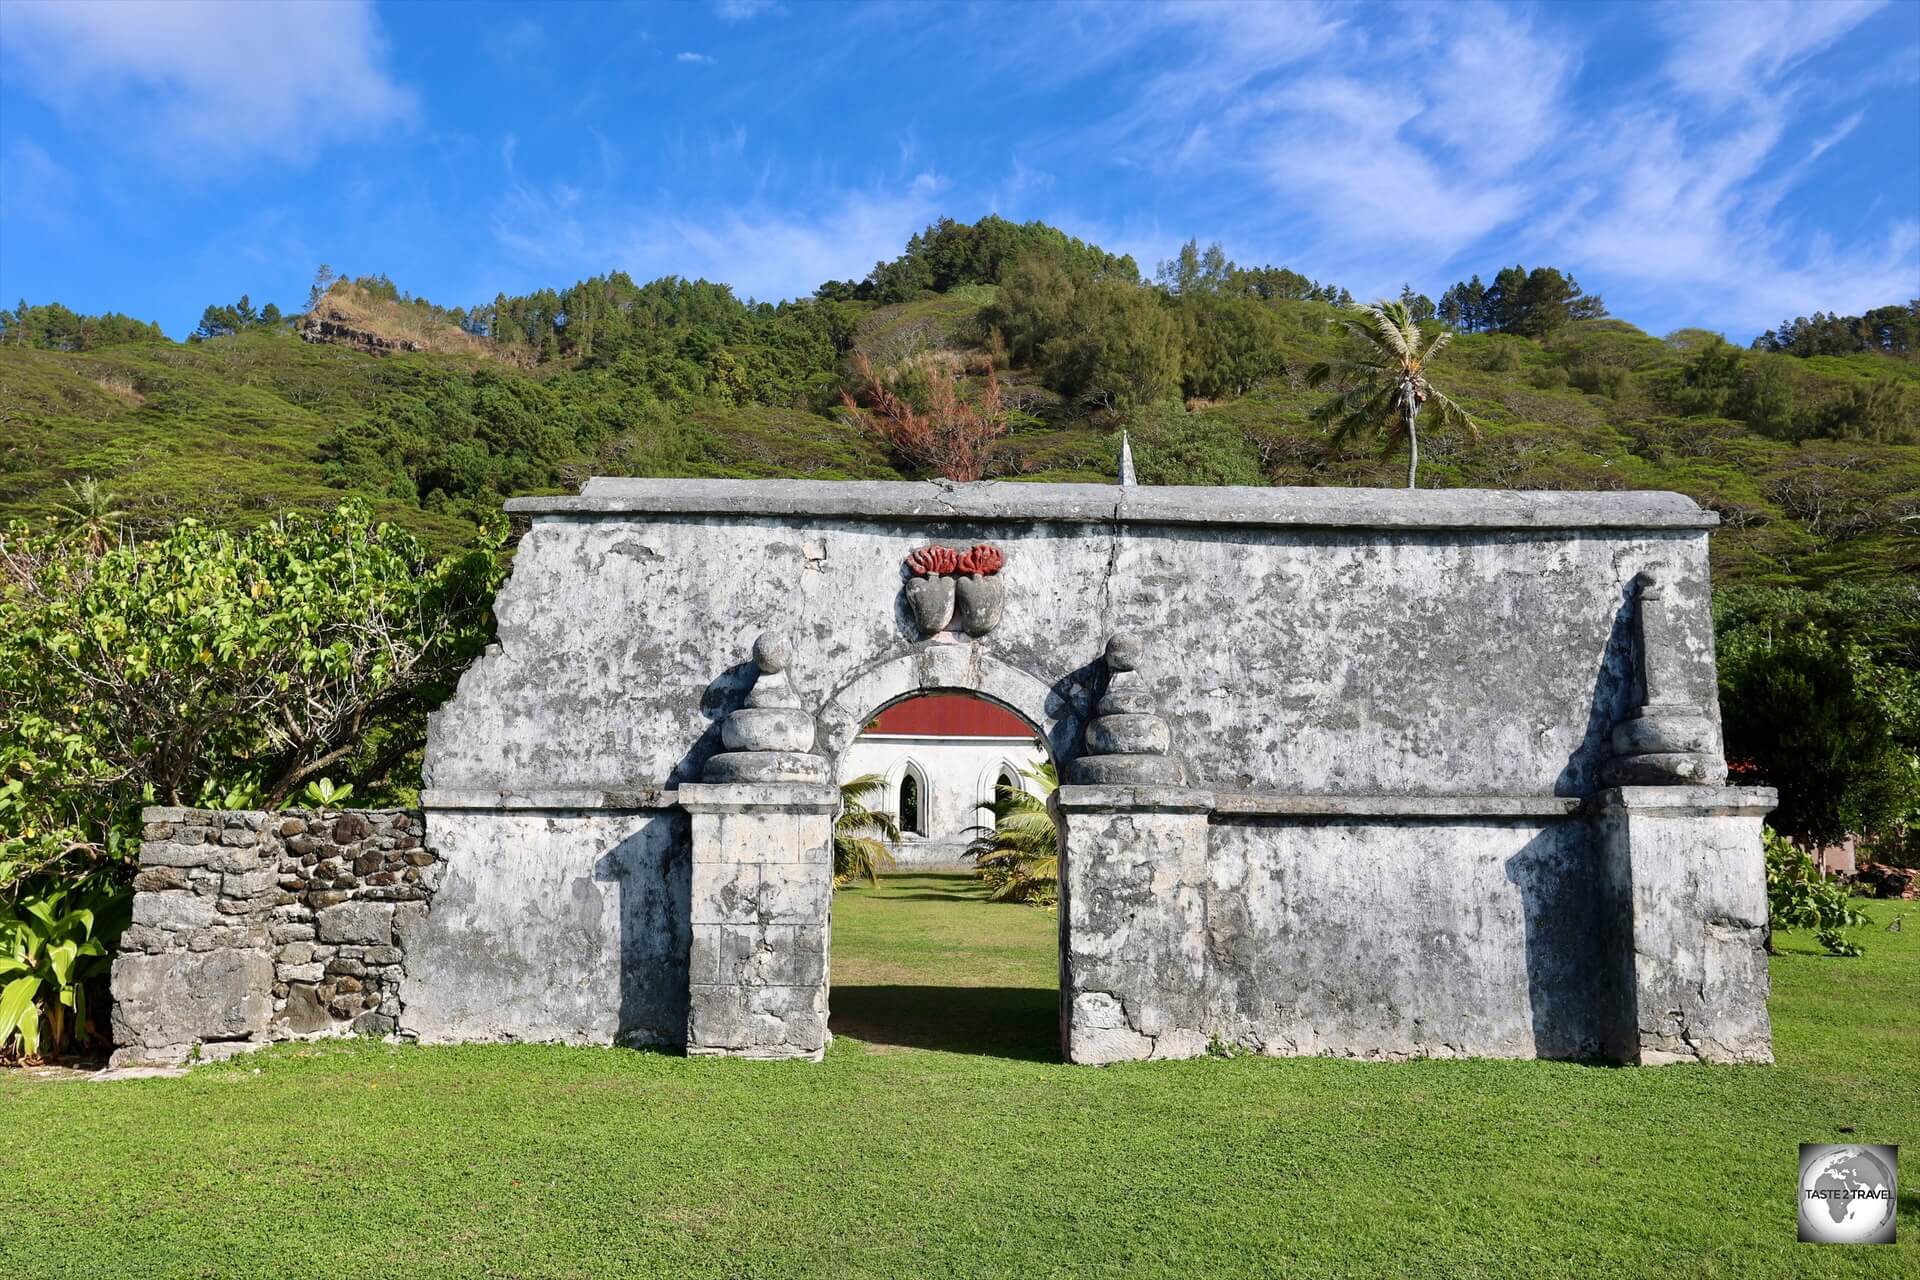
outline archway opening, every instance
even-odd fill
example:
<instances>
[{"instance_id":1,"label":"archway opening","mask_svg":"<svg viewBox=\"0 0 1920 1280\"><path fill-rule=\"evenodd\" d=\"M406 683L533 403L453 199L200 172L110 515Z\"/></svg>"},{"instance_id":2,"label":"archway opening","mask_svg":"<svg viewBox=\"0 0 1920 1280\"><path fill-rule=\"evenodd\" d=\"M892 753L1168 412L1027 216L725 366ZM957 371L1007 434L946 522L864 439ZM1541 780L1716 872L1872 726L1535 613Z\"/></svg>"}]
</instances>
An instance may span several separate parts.
<instances>
[{"instance_id":1,"label":"archway opening","mask_svg":"<svg viewBox=\"0 0 1920 1280\"><path fill-rule=\"evenodd\" d=\"M879 1050L908 1047L1052 1060L1058 1057L1058 921L1051 907L1057 895L1058 856L1044 799L1055 784L1051 758L1039 727L1001 703L965 691L935 690L901 697L875 711L835 761L844 807L836 826L830 1003L832 1032Z\"/></svg>"}]
</instances>

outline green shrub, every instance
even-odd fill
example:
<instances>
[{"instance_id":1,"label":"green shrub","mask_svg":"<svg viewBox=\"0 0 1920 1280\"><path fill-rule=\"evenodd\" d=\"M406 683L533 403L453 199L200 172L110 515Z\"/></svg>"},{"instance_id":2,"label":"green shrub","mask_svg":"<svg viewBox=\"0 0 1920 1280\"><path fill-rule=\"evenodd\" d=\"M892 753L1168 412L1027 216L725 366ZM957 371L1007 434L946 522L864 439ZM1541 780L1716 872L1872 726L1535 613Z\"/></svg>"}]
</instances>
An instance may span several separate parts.
<instances>
[{"instance_id":1,"label":"green shrub","mask_svg":"<svg viewBox=\"0 0 1920 1280\"><path fill-rule=\"evenodd\" d=\"M1822 876L1811 855L1769 827L1763 830L1769 911L1768 951L1773 951L1772 931L1812 930L1818 943L1835 956L1858 957L1864 949L1841 932L1867 924L1867 917L1853 906L1845 885Z\"/></svg>"},{"instance_id":2,"label":"green shrub","mask_svg":"<svg viewBox=\"0 0 1920 1280\"><path fill-rule=\"evenodd\" d=\"M0 906L0 1051L12 1049L25 1059L56 1057L70 1045L105 1040L105 1029L94 1014L111 964L107 942L124 930L131 907L131 892L98 876L86 884L50 887Z\"/></svg>"},{"instance_id":3,"label":"green shrub","mask_svg":"<svg viewBox=\"0 0 1920 1280\"><path fill-rule=\"evenodd\" d=\"M409 797L427 713L450 693L460 673L490 638L503 525L463 552L434 560L410 534L374 520L365 505L350 501L325 517L288 516L238 536L185 520L152 542L106 545L15 525L0 536L0 893L24 882L43 888L102 871L123 879L135 851L141 804L275 807L325 771L348 776L375 800Z\"/></svg>"},{"instance_id":4,"label":"green shrub","mask_svg":"<svg viewBox=\"0 0 1920 1280\"><path fill-rule=\"evenodd\" d=\"M1628 384L1628 370L1618 366L1588 362L1574 365L1566 374L1573 386L1587 394L1604 396L1610 399L1618 400Z\"/></svg>"},{"instance_id":5,"label":"green shrub","mask_svg":"<svg viewBox=\"0 0 1920 1280\"><path fill-rule=\"evenodd\" d=\"M1529 374L1529 382L1536 388L1542 390L1553 390L1565 388L1570 383L1570 375L1564 367L1556 364L1536 367Z\"/></svg>"},{"instance_id":6,"label":"green shrub","mask_svg":"<svg viewBox=\"0 0 1920 1280\"><path fill-rule=\"evenodd\" d=\"M1511 372L1520 367L1522 340L1508 340L1502 337L1495 337L1489 339L1479 363L1482 369L1492 372Z\"/></svg>"},{"instance_id":7,"label":"green shrub","mask_svg":"<svg viewBox=\"0 0 1920 1280\"><path fill-rule=\"evenodd\" d=\"M1161 485L1259 485L1265 483L1256 446L1230 418L1202 413L1187 413L1177 402L1163 401L1136 411L1127 422L1141 483Z\"/></svg>"},{"instance_id":8,"label":"green shrub","mask_svg":"<svg viewBox=\"0 0 1920 1280\"><path fill-rule=\"evenodd\" d=\"M1720 690L1727 756L1756 779L1779 788L1780 804L1772 819L1778 828L1796 838L1823 843L1882 830L1905 821L1920 804L1920 674L1874 654L1857 639L1806 619L1787 593L1778 593L1777 612L1766 612L1770 597L1747 594L1739 602L1756 613L1721 610L1722 630L1718 638Z\"/></svg>"},{"instance_id":9,"label":"green shrub","mask_svg":"<svg viewBox=\"0 0 1920 1280\"><path fill-rule=\"evenodd\" d=\"M1728 399L1727 413L1746 422L1755 431L1777 438L1791 438L1795 433L1795 401L1792 383L1777 361L1782 357L1770 357L1767 362L1745 371Z\"/></svg>"}]
</instances>

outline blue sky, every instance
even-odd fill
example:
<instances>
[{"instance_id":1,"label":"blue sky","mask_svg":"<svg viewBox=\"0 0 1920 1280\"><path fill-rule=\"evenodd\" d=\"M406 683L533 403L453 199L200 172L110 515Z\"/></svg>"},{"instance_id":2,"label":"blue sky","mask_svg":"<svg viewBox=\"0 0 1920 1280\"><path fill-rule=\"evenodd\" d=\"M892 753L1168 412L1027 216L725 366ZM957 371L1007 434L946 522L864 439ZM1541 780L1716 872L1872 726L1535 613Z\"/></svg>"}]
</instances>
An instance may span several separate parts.
<instances>
[{"instance_id":1,"label":"blue sky","mask_svg":"<svg viewBox=\"0 0 1920 1280\"><path fill-rule=\"evenodd\" d=\"M1743 341L1791 313L1859 310L1920 295L1920 2L1640 4L831 4L729 0L672 6L298 3L6 4L0 4L0 297L127 311L184 335L206 304L239 296L300 307L316 265L388 274L403 287L446 304L470 304L613 269L722 279L761 299L805 294L824 278L859 277L935 216L1041 218L1151 266L1189 237L1217 240L1241 263L1273 262L1374 297L1408 281L1436 296L1450 281L1516 261L1566 266L1617 313L1655 332L1702 323Z\"/></svg>"}]
</instances>

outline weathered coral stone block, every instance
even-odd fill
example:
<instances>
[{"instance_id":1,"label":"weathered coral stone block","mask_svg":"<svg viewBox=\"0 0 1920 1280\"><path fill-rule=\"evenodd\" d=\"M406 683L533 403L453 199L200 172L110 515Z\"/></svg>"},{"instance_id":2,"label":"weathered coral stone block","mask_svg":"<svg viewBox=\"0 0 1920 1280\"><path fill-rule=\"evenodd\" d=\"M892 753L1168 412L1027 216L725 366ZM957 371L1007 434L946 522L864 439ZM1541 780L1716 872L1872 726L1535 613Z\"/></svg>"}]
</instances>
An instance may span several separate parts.
<instances>
[{"instance_id":1,"label":"weathered coral stone block","mask_svg":"<svg viewBox=\"0 0 1920 1280\"><path fill-rule=\"evenodd\" d=\"M1617 955L1624 1003L1619 1039L1610 1052L1619 1060L1651 1065L1681 1061L1772 1062L1770 1024L1766 1003L1769 985L1765 946L1768 910L1763 859L1755 856L1763 820L1777 800L1771 788L1618 787L1601 793L1597 821L1606 876L1619 914Z\"/></svg>"},{"instance_id":2,"label":"weathered coral stone block","mask_svg":"<svg viewBox=\"0 0 1920 1280\"><path fill-rule=\"evenodd\" d=\"M112 975L114 1040L123 1052L116 1061L181 1060L200 1041L249 1038L264 1035L273 1013L268 991L274 979L272 958L263 951L212 950L204 952L175 952L155 955L122 953L115 961Z\"/></svg>"},{"instance_id":3,"label":"weathered coral stone block","mask_svg":"<svg viewBox=\"0 0 1920 1280\"><path fill-rule=\"evenodd\" d=\"M780 1058L819 1058L826 1042L832 816L839 804L837 789L813 783L707 783L682 786L679 801L690 815L692 851L687 1049L690 1054Z\"/></svg>"},{"instance_id":4,"label":"weathered coral stone block","mask_svg":"<svg viewBox=\"0 0 1920 1280\"><path fill-rule=\"evenodd\" d=\"M1206 1019L1208 972L1204 930L1210 793L1186 788L1066 786L1055 793L1054 810L1065 834L1060 909L1065 918L1061 995L1066 1055L1071 1062L1099 1064L1138 1059L1196 1056L1207 1048L1207 1037L1196 1030Z\"/></svg>"}]
</instances>

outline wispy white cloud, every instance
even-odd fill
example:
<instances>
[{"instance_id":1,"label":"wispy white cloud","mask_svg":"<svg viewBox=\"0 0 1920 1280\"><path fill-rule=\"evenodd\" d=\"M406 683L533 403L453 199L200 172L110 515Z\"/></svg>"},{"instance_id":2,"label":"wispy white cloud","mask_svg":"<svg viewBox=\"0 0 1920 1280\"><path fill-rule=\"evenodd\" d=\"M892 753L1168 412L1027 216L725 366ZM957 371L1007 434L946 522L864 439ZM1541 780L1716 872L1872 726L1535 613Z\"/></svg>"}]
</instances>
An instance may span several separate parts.
<instances>
[{"instance_id":1,"label":"wispy white cloud","mask_svg":"<svg viewBox=\"0 0 1920 1280\"><path fill-rule=\"evenodd\" d=\"M531 55L545 44L545 31L531 19L522 18L511 23L491 29L482 38L482 46L490 57L503 62L511 62Z\"/></svg>"},{"instance_id":2,"label":"wispy white cloud","mask_svg":"<svg viewBox=\"0 0 1920 1280\"><path fill-rule=\"evenodd\" d=\"M776 0L714 0L713 11L722 21L733 22L748 21L764 15L783 16L788 11Z\"/></svg>"},{"instance_id":3,"label":"wispy white cloud","mask_svg":"<svg viewBox=\"0 0 1920 1280\"><path fill-rule=\"evenodd\" d=\"M1529 176L1538 156L1561 132L1565 95L1579 58L1564 43L1535 32L1526 20L1491 5L1401 12L1385 33L1356 24L1352 11L1304 4L1281 6L1181 6L1157 11L1156 38L1169 44L1128 108L1112 121L1117 149L1148 169L1248 191L1243 212L1221 209L1221 220L1247 252L1270 253L1350 282L1358 290L1397 288L1403 277L1437 270L1462 249L1530 213L1536 203ZM1407 75L1409 67L1446 68L1442 74Z\"/></svg>"},{"instance_id":4,"label":"wispy white cloud","mask_svg":"<svg viewBox=\"0 0 1920 1280\"><path fill-rule=\"evenodd\" d=\"M1027 166L1017 155L1012 158L1010 171L987 203L994 212L1004 215L1017 215L1031 195L1051 192L1057 182L1054 174Z\"/></svg>"},{"instance_id":5,"label":"wispy white cloud","mask_svg":"<svg viewBox=\"0 0 1920 1280\"><path fill-rule=\"evenodd\" d=\"M761 203L709 208L629 204L589 195L560 185L536 187L512 183L493 227L498 244L520 263L551 271L589 273L621 268L641 280L671 273L727 282L741 295L770 300L806 295L826 279L863 277L877 261L896 256L907 237L940 214L950 184L936 173L924 172L899 185L830 191L801 209Z\"/></svg>"},{"instance_id":6,"label":"wispy white cloud","mask_svg":"<svg viewBox=\"0 0 1920 1280\"><path fill-rule=\"evenodd\" d=\"M1664 72L1677 87L1719 107L1765 100L1768 91L1780 78L1823 50L1883 6L1884 0L1749 0L1745 3L1674 5L1653 10L1673 41Z\"/></svg>"},{"instance_id":7,"label":"wispy white cloud","mask_svg":"<svg viewBox=\"0 0 1920 1280\"><path fill-rule=\"evenodd\" d=\"M690 51L683 51L675 55L675 61L684 64L712 64L717 60L713 57L702 53Z\"/></svg>"},{"instance_id":8,"label":"wispy white cloud","mask_svg":"<svg viewBox=\"0 0 1920 1280\"><path fill-rule=\"evenodd\" d=\"M152 0L138 4L52 3L47 0L7 0L4 61L11 74L65 117L70 127L138 139L179 165L261 156L304 162L323 148L408 121L416 110L416 96L387 71L385 43L372 8L361 0L287 0L271 5L238 5L209 0Z\"/></svg>"},{"instance_id":9,"label":"wispy white cloud","mask_svg":"<svg viewBox=\"0 0 1920 1280\"><path fill-rule=\"evenodd\" d=\"M1805 160L1810 163L1850 136L1865 119L1865 111L1856 111L1812 142Z\"/></svg>"},{"instance_id":10,"label":"wispy white cloud","mask_svg":"<svg viewBox=\"0 0 1920 1280\"><path fill-rule=\"evenodd\" d=\"M73 174L32 141L19 137L11 141L0 154L0 223L26 219L57 229L70 219L78 184Z\"/></svg>"},{"instance_id":11,"label":"wispy white cloud","mask_svg":"<svg viewBox=\"0 0 1920 1280\"><path fill-rule=\"evenodd\" d=\"M1654 31L1667 47L1650 70L1599 92L1581 82L1591 29L1576 30L1562 12L1486 4L1399 8L1390 23L1365 23L1353 11L1312 6L1201 5L1156 9L1137 24L1156 50L1149 70L1133 72L1126 105L1088 136L1111 148L1121 162L1210 188L1219 233L1240 256L1267 255L1369 294L1396 289L1404 278L1442 286L1451 275L1520 259L1565 265L1629 297L1672 297L1676 288L1700 294L1701 308L1727 327L1765 326L1784 305L1861 307L1912 294L1920 271L1913 220L1894 221L1865 242L1821 240L1798 224L1793 203L1823 157L1866 119L1865 88L1824 77L1819 58L1881 7L1877 0L1827 0L1821 3L1741 3L1661 8Z\"/></svg>"},{"instance_id":12,"label":"wispy white cloud","mask_svg":"<svg viewBox=\"0 0 1920 1280\"><path fill-rule=\"evenodd\" d=\"M1879 234L1840 245L1796 219L1793 200L1821 157L1856 129L1862 117L1858 110L1820 129L1818 114L1846 104L1809 92L1810 64L1879 7L1872 3L1815 4L1746 4L1663 10L1670 47L1661 75L1681 96L1648 91L1596 119L1557 167L1579 190L1557 221L1557 250L1622 282L1630 296L1687 290L1712 322L1732 330L1758 329L1786 314L1821 308L1855 311L1911 295L1920 279L1920 216L1886 222Z\"/></svg>"}]
</instances>

